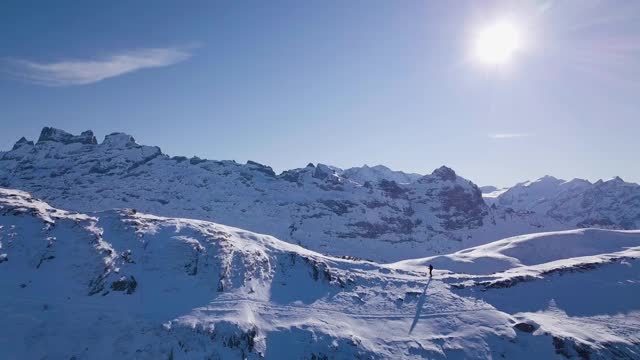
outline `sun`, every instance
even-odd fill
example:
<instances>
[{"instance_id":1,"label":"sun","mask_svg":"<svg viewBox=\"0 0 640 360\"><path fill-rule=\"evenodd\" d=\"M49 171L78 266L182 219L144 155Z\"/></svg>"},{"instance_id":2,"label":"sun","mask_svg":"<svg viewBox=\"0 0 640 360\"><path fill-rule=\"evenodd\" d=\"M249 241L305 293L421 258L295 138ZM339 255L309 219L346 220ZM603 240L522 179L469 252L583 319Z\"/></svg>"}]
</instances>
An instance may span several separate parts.
<instances>
[{"instance_id":1,"label":"sun","mask_svg":"<svg viewBox=\"0 0 640 360\"><path fill-rule=\"evenodd\" d=\"M479 62L491 65L502 65L510 62L513 56L521 47L521 37L520 32L517 26L511 22L507 21L497 22L479 30L476 34L474 45L474 55Z\"/></svg>"}]
</instances>

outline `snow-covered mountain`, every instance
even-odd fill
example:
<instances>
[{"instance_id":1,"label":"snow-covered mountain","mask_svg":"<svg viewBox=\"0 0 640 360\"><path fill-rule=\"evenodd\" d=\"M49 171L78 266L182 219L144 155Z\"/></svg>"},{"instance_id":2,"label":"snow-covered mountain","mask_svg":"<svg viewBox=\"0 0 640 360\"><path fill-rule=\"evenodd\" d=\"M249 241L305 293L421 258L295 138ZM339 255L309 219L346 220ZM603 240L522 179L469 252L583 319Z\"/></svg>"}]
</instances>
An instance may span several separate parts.
<instances>
[{"instance_id":1,"label":"snow-covered mountain","mask_svg":"<svg viewBox=\"0 0 640 360\"><path fill-rule=\"evenodd\" d=\"M438 359L488 359L635 358L640 351L640 231L582 230L521 236L448 255L388 264L326 256L268 236L200 220L156 216L126 209L83 214L56 209L22 191L0 189L0 343L3 359L236 359ZM427 276L426 264L436 264L433 279Z\"/></svg>"},{"instance_id":2,"label":"snow-covered mountain","mask_svg":"<svg viewBox=\"0 0 640 360\"><path fill-rule=\"evenodd\" d=\"M640 185L626 182L618 177L605 181L601 180L591 184L588 180L576 179L567 181L548 176L532 182L526 182L518 184L497 196L497 203L520 211L533 211L559 221L571 227L591 227L629 229L640 229Z\"/></svg>"},{"instance_id":3,"label":"snow-covered mountain","mask_svg":"<svg viewBox=\"0 0 640 360\"><path fill-rule=\"evenodd\" d=\"M564 181L550 177L483 194L476 185L444 166L425 176L394 171L382 166L341 169L329 165L315 164L277 174L269 167L252 161L242 164L231 161L217 161L164 155L158 147L138 145L132 136L121 133L109 134L100 144L90 130L76 136L54 128L44 128L36 144L22 137L10 150L0 154L0 186L26 190L58 207L83 212L102 211L118 208L131 208L163 216L175 216L214 221L262 233L327 254L352 256L380 261L396 261L412 256L426 256L453 251L507 237L527 233L589 227L628 229L640 228L640 185L624 182L618 178L593 184L583 180Z\"/></svg>"},{"instance_id":4,"label":"snow-covered mountain","mask_svg":"<svg viewBox=\"0 0 640 360\"><path fill-rule=\"evenodd\" d=\"M348 179L363 185L368 182L372 184L376 184L383 180L389 181L393 181L399 184L408 184L420 179L423 175L412 173L405 173L401 171L394 171L382 165L378 165L371 167L365 165L361 167L355 167L347 169L341 172L341 175Z\"/></svg>"},{"instance_id":5,"label":"snow-covered mountain","mask_svg":"<svg viewBox=\"0 0 640 360\"><path fill-rule=\"evenodd\" d=\"M285 171L277 176L270 167L250 161L243 165L232 161L216 161L164 155L158 147L138 145L132 136L120 133L108 134L100 144L90 130L76 136L54 128L44 128L37 143L21 138L11 150L0 155L0 186L26 190L56 206L82 212L101 211L117 208L131 208L164 216L176 216L210 220L266 234L325 253L354 256L376 260L390 261L451 251L508 236L536 231L541 228L555 230L564 228L558 221L541 218L534 214L487 207L476 184L460 177L451 169L444 166L425 176L395 172L383 167L367 167L344 170L321 164Z\"/></svg>"},{"instance_id":6,"label":"snow-covered mountain","mask_svg":"<svg viewBox=\"0 0 640 360\"><path fill-rule=\"evenodd\" d=\"M567 192L572 193L577 193L583 191L592 184L585 180L575 179L570 182L550 176L545 176L534 181L528 181L517 184L498 196L498 203L502 205L509 206L515 209L547 212L550 204L559 194Z\"/></svg>"}]
</instances>

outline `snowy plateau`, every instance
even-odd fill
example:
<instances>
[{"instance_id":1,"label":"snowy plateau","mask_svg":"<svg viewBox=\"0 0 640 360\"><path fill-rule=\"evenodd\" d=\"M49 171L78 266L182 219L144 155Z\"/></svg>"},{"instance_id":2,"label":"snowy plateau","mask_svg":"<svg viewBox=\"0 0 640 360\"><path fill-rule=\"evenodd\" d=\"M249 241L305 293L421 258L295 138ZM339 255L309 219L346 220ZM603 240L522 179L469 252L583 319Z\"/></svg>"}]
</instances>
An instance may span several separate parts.
<instances>
[{"instance_id":1,"label":"snowy plateau","mask_svg":"<svg viewBox=\"0 0 640 360\"><path fill-rule=\"evenodd\" d=\"M77 135L46 127L36 142L21 138L11 150L0 152L0 359L256 359L640 359L640 229L640 185L617 178L593 182L577 179L567 181L548 176L504 189L477 186L445 165L426 175L393 171L381 165L344 169L318 163L276 174L270 167L250 161L245 164L165 155L158 147L139 145L130 134L112 133L99 143L90 130ZM430 278L428 265L436 267Z\"/></svg>"}]
</instances>

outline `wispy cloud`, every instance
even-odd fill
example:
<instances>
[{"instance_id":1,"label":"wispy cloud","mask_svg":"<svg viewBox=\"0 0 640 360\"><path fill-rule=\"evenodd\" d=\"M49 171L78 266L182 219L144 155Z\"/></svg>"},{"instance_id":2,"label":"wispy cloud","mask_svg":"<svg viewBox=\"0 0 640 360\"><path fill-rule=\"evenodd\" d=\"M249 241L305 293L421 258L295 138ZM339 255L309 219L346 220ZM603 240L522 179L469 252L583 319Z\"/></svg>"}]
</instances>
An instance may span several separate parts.
<instances>
[{"instance_id":1,"label":"wispy cloud","mask_svg":"<svg viewBox=\"0 0 640 360\"><path fill-rule=\"evenodd\" d=\"M520 138L527 137L531 136L531 134L521 133L496 133L492 134L488 134L488 137L494 139L507 139Z\"/></svg>"},{"instance_id":2,"label":"wispy cloud","mask_svg":"<svg viewBox=\"0 0 640 360\"><path fill-rule=\"evenodd\" d=\"M144 69L162 67L172 65L189 59L192 55L189 49L173 48L145 48L112 54L103 57L86 60L67 60L55 62L37 62L21 59L5 59L3 66L6 73L15 78L36 84L47 86L65 86L84 85Z\"/></svg>"}]
</instances>

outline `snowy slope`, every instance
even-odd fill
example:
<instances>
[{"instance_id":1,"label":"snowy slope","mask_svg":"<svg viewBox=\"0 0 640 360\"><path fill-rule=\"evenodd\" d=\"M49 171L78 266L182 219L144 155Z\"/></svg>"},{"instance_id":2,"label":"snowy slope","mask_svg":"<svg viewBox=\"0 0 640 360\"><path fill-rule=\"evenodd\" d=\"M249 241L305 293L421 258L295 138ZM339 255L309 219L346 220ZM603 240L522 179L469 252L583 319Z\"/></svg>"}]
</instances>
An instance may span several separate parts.
<instances>
[{"instance_id":1,"label":"snowy slope","mask_svg":"<svg viewBox=\"0 0 640 360\"><path fill-rule=\"evenodd\" d=\"M486 268L457 274L434 257L387 265L325 256L268 236L200 220L161 217L124 209L81 214L55 209L21 191L0 189L0 329L0 346L4 359L111 359L116 358L159 359L245 358L252 359L337 359L504 358L537 359L589 354L590 358L635 357L640 350L640 307L639 232L585 231L542 234L505 240L448 256L454 265L460 258L472 262L483 257L513 259L500 273L487 274ZM427 279L425 266L430 261L438 264L433 279ZM573 251L557 252L570 246Z\"/></svg>"},{"instance_id":2,"label":"snowy slope","mask_svg":"<svg viewBox=\"0 0 640 360\"><path fill-rule=\"evenodd\" d=\"M513 206L519 208L525 208L529 210L533 207L535 207L537 203L542 202L546 199L556 196L559 191L558 187L565 181L551 176L546 176L534 181L527 181L517 184L508 190L509 194L505 195L501 200L501 204Z\"/></svg>"},{"instance_id":3,"label":"snowy slope","mask_svg":"<svg viewBox=\"0 0 640 360\"><path fill-rule=\"evenodd\" d=\"M569 196L583 191L591 185L587 180L575 179L569 182L550 176L546 176L534 181L528 181L517 184L506 191L499 195L499 204L508 206L517 209L545 212L549 210L553 201L560 196Z\"/></svg>"},{"instance_id":4,"label":"snowy slope","mask_svg":"<svg viewBox=\"0 0 640 360\"><path fill-rule=\"evenodd\" d=\"M497 202L499 197L504 193L509 190L509 188L505 188L499 189L493 186L483 186L478 188L481 190L483 199L487 205L492 205Z\"/></svg>"},{"instance_id":5,"label":"snowy slope","mask_svg":"<svg viewBox=\"0 0 640 360\"><path fill-rule=\"evenodd\" d=\"M405 173L401 171L394 171L383 165L378 165L370 167L366 165L359 167L355 167L347 169L341 172L341 175L348 179L363 185L368 182L372 184L376 184L383 180L393 181L399 184L408 184L420 179L423 175L412 173Z\"/></svg>"},{"instance_id":6,"label":"snowy slope","mask_svg":"<svg viewBox=\"0 0 640 360\"><path fill-rule=\"evenodd\" d=\"M156 147L138 145L132 136L120 133L108 134L100 144L89 130L77 136L53 128L44 128L36 144L25 139L19 140L11 151L5 152L0 158L0 186L26 190L58 207L84 212L99 211L125 207L165 216L194 218L214 221L270 235L324 253L353 256L381 261L391 261L452 251L498 238L536 231L541 228L552 230L566 228L559 221L509 209L489 208L484 202L478 187L445 166L415 180L416 175L394 172L381 166L344 170L321 164L286 171L278 176L267 166L252 162L241 164L231 161L215 161L181 157L169 157Z\"/></svg>"},{"instance_id":7,"label":"snowy slope","mask_svg":"<svg viewBox=\"0 0 640 360\"><path fill-rule=\"evenodd\" d=\"M593 184L585 180L577 179L566 181L547 176L532 182L520 183L497 196L497 204L519 211L531 211L558 221L571 227L592 227L622 229L640 229L640 185L626 182L618 177L605 181L600 180Z\"/></svg>"},{"instance_id":8,"label":"snowy slope","mask_svg":"<svg viewBox=\"0 0 640 360\"><path fill-rule=\"evenodd\" d=\"M535 336L550 336L556 353L567 358L637 358L639 354L640 332L640 231L619 231L592 229L542 233L519 236L464 250L448 255L404 261L391 265L394 269L419 270L430 264L441 270L441 278L455 289L458 295L476 297L496 308L509 314L520 323L520 330L531 333Z\"/></svg>"},{"instance_id":9,"label":"snowy slope","mask_svg":"<svg viewBox=\"0 0 640 360\"><path fill-rule=\"evenodd\" d=\"M445 269L456 273L479 274L487 274L550 263L571 258L595 257L589 261L598 262L600 254L618 254L622 256L637 256L640 249L640 230L628 231L619 231L596 229L579 229L566 231L539 233L517 236L462 250L451 254L435 256L421 259L401 261L398 265L424 267L430 263L440 269Z\"/></svg>"}]
</instances>

